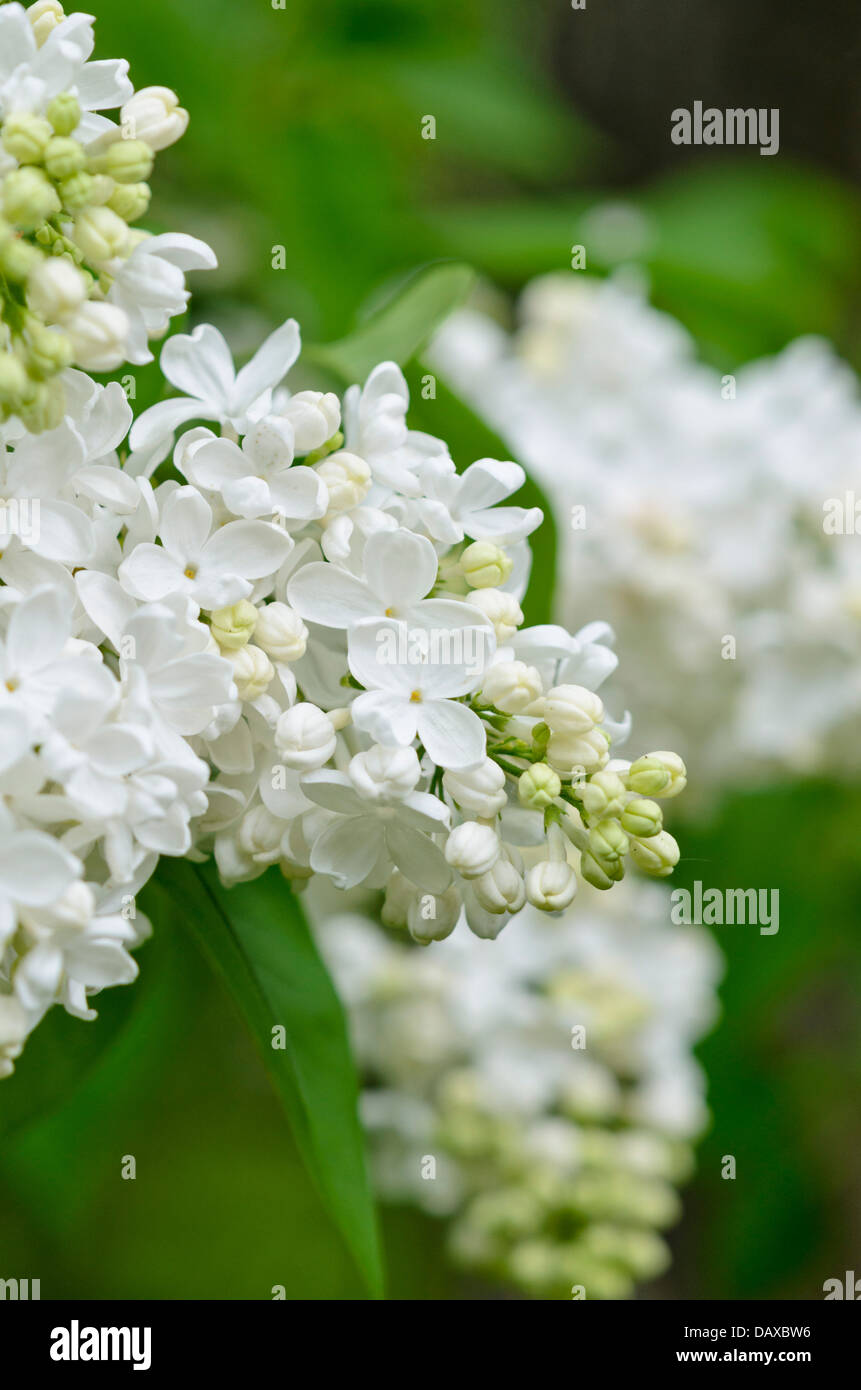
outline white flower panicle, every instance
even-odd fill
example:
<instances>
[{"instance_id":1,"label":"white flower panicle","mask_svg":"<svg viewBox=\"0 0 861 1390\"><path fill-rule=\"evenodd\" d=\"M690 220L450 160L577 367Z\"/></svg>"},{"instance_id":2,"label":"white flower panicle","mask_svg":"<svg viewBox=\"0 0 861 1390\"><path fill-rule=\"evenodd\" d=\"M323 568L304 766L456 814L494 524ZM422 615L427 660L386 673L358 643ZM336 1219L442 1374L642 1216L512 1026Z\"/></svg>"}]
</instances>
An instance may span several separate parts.
<instances>
[{"instance_id":1,"label":"white flower panicle","mask_svg":"<svg viewBox=\"0 0 861 1390\"><path fill-rule=\"evenodd\" d=\"M15 418L32 433L57 427L66 411L62 372L71 365L99 373L152 360L147 340L164 335L171 317L183 312L187 302L184 271L215 267L216 258L208 245L188 235L165 233L155 237L132 225L147 211L154 154L182 136L189 119L172 90L156 86L134 93L125 60L91 61L94 18L79 12L66 16L57 0L40 0L26 10L18 3L0 5L0 422ZM100 113L119 107L117 122Z\"/></svg>"},{"instance_id":2,"label":"white flower panicle","mask_svg":"<svg viewBox=\"0 0 861 1390\"><path fill-rule=\"evenodd\" d=\"M630 880L612 895L599 895L586 886L563 929L527 907L516 930L487 950L461 924L441 952L426 953L384 936L367 917L318 913L317 935L350 1015L352 1041L366 1080L362 1103L378 1189L391 1202L410 1202L449 1222L449 1244L460 1265L537 1298L623 1298L666 1269L671 1255L662 1234L681 1214L677 1187L691 1172L694 1141L705 1124L704 1077L691 1048L714 1020L720 960L706 931L671 926L668 897L656 885ZM558 865L544 861L543 878L555 877Z\"/></svg>"},{"instance_id":3,"label":"white flower panicle","mask_svg":"<svg viewBox=\"0 0 861 1390\"><path fill-rule=\"evenodd\" d=\"M531 560L527 540L542 514L507 502L525 479L518 465L483 458L459 473L443 442L407 428L408 392L399 367L385 362L344 396L305 390L292 396L281 384L301 351L298 326L288 320L238 372L220 332L208 325L169 339L160 358L165 375L181 392L135 419L119 385L102 387L68 367L61 374L66 414L54 427L33 435L12 419L1 428L0 489L0 806L7 830L0 856L0 1045L6 1071L27 1033L55 1001L88 1018L90 993L134 976L133 948L148 930L133 902L162 855L212 854L226 883L254 879L274 863L298 887L314 875L385 892L384 917L424 944L449 935L462 915L476 936L493 939L526 903L555 914L572 902L578 865L586 880L606 889L623 877L628 857L654 877L667 874L679 855L658 805L685 785L681 759L662 751L630 763L615 756L629 723L610 719L596 690L615 665L607 626L595 623L572 635L559 626L524 627L521 606ZM175 112L161 96L164 112L145 106L159 139L175 126Z\"/></svg>"},{"instance_id":4,"label":"white flower panicle","mask_svg":"<svg viewBox=\"0 0 861 1390\"><path fill-rule=\"evenodd\" d=\"M699 790L779 771L853 773L861 764L861 561L857 463L861 446L861 400L855 375L826 342L811 338L795 341L775 358L750 364L729 377L697 362L694 342L677 322L648 306L637 280L625 272L601 282L572 273L538 278L522 294L517 327L509 333L485 313L464 309L445 322L430 359L492 425L542 485L568 533L558 594L561 620L575 626L597 610L612 624L626 657L619 690L635 694L638 730L651 742L672 735L691 764Z\"/></svg>"}]
</instances>

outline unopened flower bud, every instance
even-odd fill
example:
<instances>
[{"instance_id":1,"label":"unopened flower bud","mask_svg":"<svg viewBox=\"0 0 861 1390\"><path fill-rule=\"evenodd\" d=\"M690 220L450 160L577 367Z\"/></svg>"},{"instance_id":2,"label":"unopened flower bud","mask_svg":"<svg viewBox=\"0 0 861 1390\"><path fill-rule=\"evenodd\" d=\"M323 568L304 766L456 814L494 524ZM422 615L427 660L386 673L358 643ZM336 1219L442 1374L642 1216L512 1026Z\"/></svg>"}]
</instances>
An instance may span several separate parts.
<instances>
[{"instance_id":1,"label":"unopened flower bud","mask_svg":"<svg viewBox=\"0 0 861 1390\"><path fill-rule=\"evenodd\" d=\"M416 895L416 887L396 868L387 882L384 901L380 913L382 925L392 928L401 929L406 928L409 909Z\"/></svg>"},{"instance_id":2,"label":"unopened flower bud","mask_svg":"<svg viewBox=\"0 0 861 1390\"><path fill-rule=\"evenodd\" d=\"M29 433L35 434L54 429L60 424L65 413L65 393L62 383L56 376L47 381L29 384L25 403L15 411Z\"/></svg>"},{"instance_id":3,"label":"unopened flower bud","mask_svg":"<svg viewBox=\"0 0 861 1390\"><path fill-rule=\"evenodd\" d=\"M507 803L504 771L488 757L475 767L456 771L446 770L443 776L443 788L461 809L473 815L488 818L495 816Z\"/></svg>"},{"instance_id":4,"label":"unopened flower bud","mask_svg":"<svg viewBox=\"0 0 861 1390\"><path fill-rule=\"evenodd\" d=\"M609 746L606 736L597 728L592 728L589 732L577 735L553 733L548 743L546 755L548 762L564 776L572 776L579 768L587 776L600 770L609 761Z\"/></svg>"},{"instance_id":5,"label":"unopened flower bud","mask_svg":"<svg viewBox=\"0 0 861 1390\"><path fill-rule=\"evenodd\" d=\"M501 645L507 643L524 620L524 616L519 604L513 595L497 588L477 588L470 594L469 601L471 605L480 609L492 623L497 640Z\"/></svg>"},{"instance_id":6,"label":"unopened flower bud","mask_svg":"<svg viewBox=\"0 0 861 1390\"><path fill-rule=\"evenodd\" d=\"M129 231L125 222L107 207L95 207L85 210L76 217L73 230L73 239L87 260L98 266L124 254L128 248Z\"/></svg>"},{"instance_id":7,"label":"unopened flower bud","mask_svg":"<svg viewBox=\"0 0 861 1390\"><path fill-rule=\"evenodd\" d=\"M620 776L607 768L593 775L590 780L582 784L578 793L586 813L591 816L620 816L626 801L626 787Z\"/></svg>"},{"instance_id":8,"label":"unopened flower bud","mask_svg":"<svg viewBox=\"0 0 861 1390\"><path fill-rule=\"evenodd\" d=\"M285 765L295 770L306 771L318 769L328 762L335 750L337 742L336 735L331 722L320 708L310 702L301 702L282 713L277 722L275 733L275 742Z\"/></svg>"},{"instance_id":9,"label":"unopened flower bud","mask_svg":"<svg viewBox=\"0 0 861 1390\"><path fill-rule=\"evenodd\" d=\"M50 123L41 117L22 111L10 113L3 123L0 139L5 150L22 165L37 164L42 161L46 148L54 133Z\"/></svg>"},{"instance_id":10,"label":"unopened flower bud","mask_svg":"<svg viewBox=\"0 0 861 1390\"><path fill-rule=\"evenodd\" d=\"M621 859L605 867L588 852L584 851L581 855L580 870L582 877L592 886L603 891L611 888L614 882L620 881L624 875L624 867Z\"/></svg>"},{"instance_id":11,"label":"unopened flower bud","mask_svg":"<svg viewBox=\"0 0 861 1390\"><path fill-rule=\"evenodd\" d=\"M671 781L670 771L656 755L647 755L636 760L631 766L626 776L627 785L630 790L640 795L656 796L662 794L669 788Z\"/></svg>"},{"instance_id":12,"label":"unopened flower bud","mask_svg":"<svg viewBox=\"0 0 861 1390\"><path fill-rule=\"evenodd\" d=\"M16 356L9 352L0 352L0 404L13 408L20 403L27 390L28 379L24 366Z\"/></svg>"},{"instance_id":13,"label":"unopened flower bud","mask_svg":"<svg viewBox=\"0 0 861 1390\"><path fill-rule=\"evenodd\" d=\"M520 912L526 900L526 891L523 877L516 867L506 855L500 855L494 865L472 883L473 893L480 906L486 911L494 915Z\"/></svg>"},{"instance_id":14,"label":"unopened flower bud","mask_svg":"<svg viewBox=\"0 0 861 1390\"><path fill-rule=\"evenodd\" d=\"M129 225L145 214L149 206L151 195L151 190L149 184L144 182L119 184L114 189L106 205Z\"/></svg>"},{"instance_id":15,"label":"unopened flower bud","mask_svg":"<svg viewBox=\"0 0 861 1390\"><path fill-rule=\"evenodd\" d=\"M268 864L276 862L280 857L280 847L285 828L284 822L275 817L264 805L257 805L248 811L243 818L239 830L238 839L239 849L258 863Z\"/></svg>"},{"instance_id":16,"label":"unopened flower bud","mask_svg":"<svg viewBox=\"0 0 861 1390\"><path fill-rule=\"evenodd\" d=\"M553 733L568 734L586 733L603 720L604 710L601 699L593 692L582 686L565 684L552 688L544 698L543 717Z\"/></svg>"},{"instance_id":17,"label":"unopened flower bud","mask_svg":"<svg viewBox=\"0 0 861 1390\"><path fill-rule=\"evenodd\" d=\"M104 372L115 370L125 361L129 326L127 317L119 307L107 303L90 301L82 305L63 326L72 341L76 364L87 371Z\"/></svg>"},{"instance_id":18,"label":"unopened flower bud","mask_svg":"<svg viewBox=\"0 0 861 1390\"><path fill-rule=\"evenodd\" d=\"M680 850L674 836L663 830L648 839L633 838L630 843L631 858L641 870L653 877L667 877L680 859Z\"/></svg>"},{"instance_id":19,"label":"unopened flower bud","mask_svg":"<svg viewBox=\"0 0 861 1390\"><path fill-rule=\"evenodd\" d=\"M97 181L94 176L85 171L81 171L59 184L59 193L62 200L63 207L74 213L98 202L94 194Z\"/></svg>"},{"instance_id":20,"label":"unopened flower bud","mask_svg":"<svg viewBox=\"0 0 861 1390\"><path fill-rule=\"evenodd\" d=\"M70 92L63 92L54 97L47 108L46 115L56 135L63 137L70 136L79 124L81 117L81 109L77 98Z\"/></svg>"},{"instance_id":21,"label":"unopened flower bud","mask_svg":"<svg viewBox=\"0 0 861 1390\"><path fill-rule=\"evenodd\" d=\"M663 829L663 818L661 809L655 801L646 799L635 799L628 803L621 816L621 823L624 830L633 836L645 839L656 835Z\"/></svg>"},{"instance_id":22,"label":"unopened flower bud","mask_svg":"<svg viewBox=\"0 0 861 1390\"><path fill-rule=\"evenodd\" d=\"M32 27L37 46L41 48L55 28L59 26L66 18L62 5L56 0L37 0L37 2L29 7L26 13Z\"/></svg>"},{"instance_id":23,"label":"unopened flower bud","mask_svg":"<svg viewBox=\"0 0 861 1390\"><path fill-rule=\"evenodd\" d=\"M531 867L526 876L525 887L527 900L539 910L552 912L561 911L568 907L575 897L577 889L577 877L571 866L565 860L545 860Z\"/></svg>"},{"instance_id":24,"label":"unopened flower bud","mask_svg":"<svg viewBox=\"0 0 861 1390\"><path fill-rule=\"evenodd\" d=\"M275 675L274 668L266 655L261 649L250 644L234 649L225 649L223 653L233 666L233 675L239 698L243 701L253 701L261 696L265 692Z\"/></svg>"},{"instance_id":25,"label":"unopened flower bud","mask_svg":"<svg viewBox=\"0 0 861 1390\"><path fill-rule=\"evenodd\" d=\"M79 142L73 139L54 135L49 139L44 151L44 165L50 177L56 181L62 181L70 178L82 170L86 162L86 154Z\"/></svg>"},{"instance_id":26,"label":"unopened flower bud","mask_svg":"<svg viewBox=\"0 0 861 1390\"><path fill-rule=\"evenodd\" d=\"M39 249L15 234L0 238L0 270L7 280L15 284L24 284L44 258Z\"/></svg>"},{"instance_id":27,"label":"unopened flower bud","mask_svg":"<svg viewBox=\"0 0 861 1390\"><path fill-rule=\"evenodd\" d=\"M346 450L339 450L329 456L316 466L316 471L326 484L329 496L329 514L351 509L360 503L370 488L372 477L371 469L363 458Z\"/></svg>"},{"instance_id":28,"label":"unopened flower bud","mask_svg":"<svg viewBox=\"0 0 861 1390\"><path fill-rule=\"evenodd\" d=\"M445 856L448 863L465 878L474 879L487 872L498 860L501 848L499 839L493 827L469 821L458 826L449 834L445 849Z\"/></svg>"},{"instance_id":29,"label":"unopened flower bud","mask_svg":"<svg viewBox=\"0 0 861 1390\"><path fill-rule=\"evenodd\" d=\"M30 307L47 323L61 322L79 308L87 298L88 282L67 256L44 258L30 276L27 288L27 296Z\"/></svg>"},{"instance_id":30,"label":"unopened flower bud","mask_svg":"<svg viewBox=\"0 0 861 1390\"><path fill-rule=\"evenodd\" d=\"M504 583L511 573L513 565L513 561L502 548L490 541L476 541L465 548L460 559L460 568L469 586L473 588L495 588Z\"/></svg>"},{"instance_id":31,"label":"unopened flower bud","mask_svg":"<svg viewBox=\"0 0 861 1390\"><path fill-rule=\"evenodd\" d=\"M257 620L257 611L251 603L244 599L236 603L212 612L210 630L221 648L229 650L237 650L245 645L254 633Z\"/></svg>"},{"instance_id":32,"label":"unopened flower bud","mask_svg":"<svg viewBox=\"0 0 861 1390\"><path fill-rule=\"evenodd\" d=\"M341 418L340 403L336 394L308 390L298 392L289 399L279 412L282 418L288 420L293 429L296 454L303 455L320 448L335 435L339 427Z\"/></svg>"},{"instance_id":33,"label":"unopened flower bud","mask_svg":"<svg viewBox=\"0 0 861 1390\"><path fill-rule=\"evenodd\" d=\"M461 895L456 885L451 885L442 895L414 894L407 909L406 924L412 938L421 944L442 940L451 935L459 919L462 907Z\"/></svg>"},{"instance_id":34,"label":"unopened flower bud","mask_svg":"<svg viewBox=\"0 0 861 1390\"><path fill-rule=\"evenodd\" d=\"M24 232L33 231L48 219L60 211L60 200L53 186L41 169L25 166L10 172L2 182L3 214L13 226Z\"/></svg>"},{"instance_id":35,"label":"unopened flower bud","mask_svg":"<svg viewBox=\"0 0 861 1390\"><path fill-rule=\"evenodd\" d=\"M629 840L619 822L607 817L589 830L589 848L592 855L605 868L616 863L629 851Z\"/></svg>"},{"instance_id":36,"label":"unopened flower bud","mask_svg":"<svg viewBox=\"0 0 861 1390\"><path fill-rule=\"evenodd\" d=\"M70 365L73 357L72 343L67 335L55 328L47 327L31 320L27 330L26 338L28 367L31 374L40 379L45 379L63 370Z\"/></svg>"},{"instance_id":37,"label":"unopened flower bud","mask_svg":"<svg viewBox=\"0 0 861 1390\"><path fill-rule=\"evenodd\" d=\"M522 773L518 781L518 798L523 806L532 810L543 810L554 801L561 791L561 781L557 773L546 763L536 763Z\"/></svg>"},{"instance_id":38,"label":"unopened flower bud","mask_svg":"<svg viewBox=\"0 0 861 1390\"><path fill-rule=\"evenodd\" d=\"M298 661L305 653L308 637L308 630L299 615L286 603L277 601L261 606L257 611L257 624L255 630L255 642L274 660L282 662Z\"/></svg>"},{"instance_id":39,"label":"unopened flower bud","mask_svg":"<svg viewBox=\"0 0 861 1390\"><path fill-rule=\"evenodd\" d=\"M514 714L523 712L541 695L543 687L540 674L537 669L519 661L499 662L489 667L484 676L480 693L482 699L504 713Z\"/></svg>"},{"instance_id":40,"label":"unopened flower bud","mask_svg":"<svg viewBox=\"0 0 861 1390\"><path fill-rule=\"evenodd\" d=\"M686 766L679 755L671 751L662 750L648 754L650 758L658 760L668 772L670 781L658 794L664 799L669 799L678 795L683 791L687 784Z\"/></svg>"},{"instance_id":41,"label":"unopened flower bud","mask_svg":"<svg viewBox=\"0 0 861 1390\"><path fill-rule=\"evenodd\" d=\"M184 134L189 122L189 113L180 106L178 96L170 89L159 85L140 89L121 109L120 118L123 128L132 131L136 141L145 142L149 149L157 152L173 144Z\"/></svg>"},{"instance_id":42,"label":"unopened flower bud","mask_svg":"<svg viewBox=\"0 0 861 1390\"><path fill-rule=\"evenodd\" d=\"M147 180L152 172L153 162L153 153L149 145L140 139L119 139L110 144L95 166L98 171L106 174L118 183L125 184L135 184Z\"/></svg>"},{"instance_id":43,"label":"unopened flower bud","mask_svg":"<svg viewBox=\"0 0 861 1390\"><path fill-rule=\"evenodd\" d=\"M371 749L355 755L349 765L348 774L355 788L362 797L374 801L386 801L402 799L414 790L419 779L421 771L417 754L411 746L387 747L375 744Z\"/></svg>"}]
</instances>

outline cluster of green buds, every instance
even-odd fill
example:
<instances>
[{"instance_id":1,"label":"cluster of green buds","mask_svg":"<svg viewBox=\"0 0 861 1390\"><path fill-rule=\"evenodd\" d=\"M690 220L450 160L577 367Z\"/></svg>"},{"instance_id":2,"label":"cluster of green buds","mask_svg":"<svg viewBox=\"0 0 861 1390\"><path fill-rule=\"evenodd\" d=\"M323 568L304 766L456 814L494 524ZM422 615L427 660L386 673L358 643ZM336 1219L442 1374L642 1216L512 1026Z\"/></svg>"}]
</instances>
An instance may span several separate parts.
<instances>
[{"instance_id":1,"label":"cluster of green buds","mask_svg":"<svg viewBox=\"0 0 861 1390\"><path fill-rule=\"evenodd\" d=\"M120 122L86 145L77 135L82 113L77 97L70 90L56 95L41 114L17 109L6 114L0 126L0 422L16 415L32 433L55 427L64 414L64 394L59 374L71 364L95 372L116 370L127 358L129 323L126 312L108 297L118 269L147 235L131 226L148 209L154 152L182 134L188 118L169 89L153 88L136 93L122 108Z\"/></svg>"},{"instance_id":2,"label":"cluster of green buds","mask_svg":"<svg viewBox=\"0 0 861 1390\"><path fill-rule=\"evenodd\" d=\"M541 1299L618 1299L630 1296L638 1284L663 1274L671 1256L662 1232L680 1217L678 1187L693 1170L693 1150L686 1141L620 1121L610 1087L572 1084L559 1113L535 1127L525 1126L513 1116L493 1113L482 1104L480 1079L467 1071L449 1073L439 1089L438 1143L456 1161L471 1196L455 1219L449 1236L453 1256L464 1266ZM599 1068L597 1075L607 1083L610 1074Z\"/></svg>"},{"instance_id":3,"label":"cluster of green buds","mask_svg":"<svg viewBox=\"0 0 861 1390\"><path fill-rule=\"evenodd\" d=\"M650 877L668 877L680 858L679 845L664 827L660 801L677 796L687 784L683 759L669 750L651 753L631 763L610 759L610 736L603 726L604 712L600 696L580 685L559 685L541 694L535 670L517 661L490 667L476 708L486 715L491 706L498 714L488 722L488 756L515 785L519 802L526 809L544 812L549 857L527 875L526 894L534 906L555 912L568 905L576 891L576 877L563 847L566 840L580 852L580 873L588 883L605 890L623 878L628 857Z\"/></svg>"}]
</instances>

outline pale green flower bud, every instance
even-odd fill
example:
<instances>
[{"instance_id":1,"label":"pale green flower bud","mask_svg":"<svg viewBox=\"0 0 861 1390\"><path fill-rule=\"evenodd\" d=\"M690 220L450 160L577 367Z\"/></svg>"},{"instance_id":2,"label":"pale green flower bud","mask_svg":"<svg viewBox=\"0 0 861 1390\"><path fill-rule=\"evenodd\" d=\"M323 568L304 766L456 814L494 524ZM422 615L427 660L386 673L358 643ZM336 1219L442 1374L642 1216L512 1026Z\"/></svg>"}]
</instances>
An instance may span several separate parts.
<instances>
[{"instance_id":1,"label":"pale green flower bud","mask_svg":"<svg viewBox=\"0 0 861 1390\"><path fill-rule=\"evenodd\" d=\"M680 849L674 837L664 830L647 839L633 838L630 843L631 857L640 869L653 877L667 877L680 859Z\"/></svg>"},{"instance_id":2,"label":"pale green flower bud","mask_svg":"<svg viewBox=\"0 0 861 1390\"><path fill-rule=\"evenodd\" d=\"M246 645L255 630L258 616L254 605L244 599L234 604L215 611L211 615L211 633L222 649L237 650Z\"/></svg>"},{"instance_id":3,"label":"pale green flower bud","mask_svg":"<svg viewBox=\"0 0 861 1390\"><path fill-rule=\"evenodd\" d=\"M527 900L541 911L561 911L568 907L575 897L577 889L577 878L571 866L565 860L545 860L533 866L527 873L525 885Z\"/></svg>"},{"instance_id":4,"label":"pale green flower bud","mask_svg":"<svg viewBox=\"0 0 861 1390\"><path fill-rule=\"evenodd\" d=\"M54 328L47 327L31 320L28 326L26 336L29 370L36 378L45 379L70 366L73 358L73 351L71 342L65 334Z\"/></svg>"},{"instance_id":5,"label":"pale green flower bud","mask_svg":"<svg viewBox=\"0 0 861 1390\"><path fill-rule=\"evenodd\" d=\"M86 163L86 154L79 142L67 137L53 136L48 142L44 152L44 162L45 168L51 178L57 181L67 180L82 170Z\"/></svg>"},{"instance_id":6,"label":"pale green flower bud","mask_svg":"<svg viewBox=\"0 0 861 1390\"><path fill-rule=\"evenodd\" d=\"M150 205L151 191L149 184L145 182L128 184L117 184L106 205L127 223L131 224L144 215Z\"/></svg>"},{"instance_id":7,"label":"pale green flower bud","mask_svg":"<svg viewBox=\"0 0 861 1390\"><path fill-rule=\"evenodd\" d=\"M624 875L624 868L621 860L606 867L601 864L588 852L584 851L581 855L580 870L582 877L594 887L603 891L611 888L614 882L619 881Z\"/></svg>"},{"instance_id":8,"label":"pale green flower bud","mask_svg":"<svg viewBox=\"0 0 861 1390\"><path fill-rule=\"evenodd\" d=\"M9 352L0 352L0 404L13 408L22 402L28 387L28 380L26 371L20 360L13 354Z\"/></svg>"},{"instance_id":9,"label":"pale green flower bud","mask_svg":"<svg viewBox=\"0 0 861 1390\"><path fill-rule=\"evenodd\" d=\"M17 284L25 283L38 265L44 259L40 250L17 236L10 235L0 239L0 272L11 282Z\"/></svg>"},{"instance_id":10,"label":"pale green flower bud","mask_svg":"<svg viewBox=\"0 0 861 1390\"><path fill-rule=\"evenodd\" d=\"M670 785L671 777L668 769L654 754L638 758L631 766L626 776L627 785L630 790L640 795L654 796L659 795Z\"/></svg>"},{"instance_id":11,"label":"pale green flower bud","mask_svg":"<svg viewBox=\"0 0 861 1390\"><path fill-rule=\"evenodd\" d=\"M129 232L126 223L107 207L95 207L78 214L74 222L73 239L87 260L98 265L124 255L128 245Z\"/></svg>"},{"instance_id":12,"label":"pale green flower bud","mask_svg":"<svg viewBox=\"0 0 861 1390\"><path fill-rule=\"evenodd\" d=\"M408 911L416 892L415 886L398 870L394 869L387 883L384 900L380 914L383 925L391 928L402 929L406 927Z\"/></svg>"},{"instance_id":13,"label":"pale green flower bud","mask_svg":"<svg viewBox=\"0 0 861 1390\"><path fill-rule=\"evenodd\" d=\"M663 829L663 818L661 809L655 801L646 799L635 799L628 803L621 816L621 825L630 835L645 839L656 835Z\"/></svg>"},{"instance_id":14,"label":"pale green flower bud","mask_svg":"<svg viewBox=\"0 0 861 1390\"><path fill-rule=\"evenodd\" d=\"M605 868L618 862L629 850L629 840L619 822L607 817L589 830L589 846L591 854Z\"/></svg>"},{"instance_id":15,"label":"pale green flower bud","mask_svg":"<svg viewBox=\"0 0 861 1390\"><path fill-rule=\"evenodd\" d=\"M27 400L16 412L28 431L35 434L54 429L61 423L65 412L65 392L61 381L56 378L43 383L32 383L32 391Z\"/></svg>"},{"instance_id":16,"label":"pale green flower bud","mask_svg":"<svg viewBox=\"0 0 861 1390\"><path fill-rule=\"evenodd\" d=\"M544 701L543 718L554 733L567 734L586 733L604 719L604 707L599 696L586 688L578 685L559 685L549 691Z\"/></svg>"},{"instance_id":17,"label":"pale green flower bud","mask_svg":"<svg viewBox=\"0 0 861 1390\"><path fill-rule=\"evenodd\" d=\"M540 696L543 688L540 674L536 668L519 661L499 662L489 667L484 676L480 694L482 699L504 713L514 714L523 712Z\"/></svg>"},{"instance_id":18,"label":"pale green flower bud","mask_svg":"<svg viewBox=\"0 0 861 1390\"><path fill-rule=\"evenodd\" d=\"M660 750L650 754L649 757L656 759L667 769L670 779L669 785L664 788L660 794L665 800L679 795L687 785L686 766L679 755L670 751Z\"/></svg>"},{"instance_id":19,"label":"pale green flower bud","mask_svg":"<svg viewBox=\"0 0 861 1390\"><path fill-rule=\"evenodd\" d=\"M97 179L86 171L81 171L60 183L58 190L64 207L74 213L96 202L95 192L97 187Z\"/></svg>"},{"instance_id":20,"label":"pale green flower bud","mask_svg":"<svg viewBox=\"0 0 861 1390\"><path fill-rule=\"evenodd\" d=\"M497 588L510 576L513 566L513 562L503 549L492 542L486 541L476 541L466 547L461 556L460 567L468 585L473 588Z\"/></svg>"},{"instance_id":21,"label":"pale green flower bud","mask_svg":"<svg viewBox=\"0 0 861 1390\"><path fill-rule=\"evenodd\" d=\"M4 121L0 138L6 151L22 165L37 164L42 161L46 148L53 135L52 127L46 119L24 112L14 112Z\"/></svg>"},{"instance_id":22,"label":"pale green flower bud","mask_svg":"<svg viewBox=\"0 0 861 1390\"><path fill-rule=\"evenodd\" d=\"M132 140L120 139L111 144L95 165L96 170L107 174L118 183L137 183L147 180L152 172L154 157L151 148L142 140Z\"/></svg>"},{"instance_id":23,"label":"pale green flower bud","mask_svg":"<svg viewBox=\"0 0 861 1390\"><path fill-rule=\"evenodd\" d=\"M21 231L33 231L42 223L59 212L61 205L56 191L43 171L34 167L27 166L11 171L2 183L3 212L8 221Z\"/></svg>"},{"instance_id":24,"label":"pale green flower bud","mask_svg":"<svg viewBox=\"0 0 861 1390\"><path fill-rule=\"evenodd\" d=\"M58 136L70 136L80 122L81 116L80 104L72 92L64 92L56 96L47 107L46 116Z\"/></svg>"},{"instance_id":25,"label":"pale green flower bud","mask_svg":"<svg viewBox=\"0 0 861 1390\"><path fill-rule=\"evenodd\" d=\"M605 769L594 774L589 781L584 783L579 791L580 799L587 814L591 816L619 816L624 809L626 796L626 786L617 773Z\"/></svg>"},{"instance_id":26,"label":"pale green flower bud","mask_svg":"<svg viewBox=\"0 0 861 1390\"><path fill-rule=\"evenodd\" d=\"M537 763L522 773L518 781L518 798L523 806L532 810L542 810L552 803L561 792L561 778L547 763Z\"/></svg>"}]
</instances>

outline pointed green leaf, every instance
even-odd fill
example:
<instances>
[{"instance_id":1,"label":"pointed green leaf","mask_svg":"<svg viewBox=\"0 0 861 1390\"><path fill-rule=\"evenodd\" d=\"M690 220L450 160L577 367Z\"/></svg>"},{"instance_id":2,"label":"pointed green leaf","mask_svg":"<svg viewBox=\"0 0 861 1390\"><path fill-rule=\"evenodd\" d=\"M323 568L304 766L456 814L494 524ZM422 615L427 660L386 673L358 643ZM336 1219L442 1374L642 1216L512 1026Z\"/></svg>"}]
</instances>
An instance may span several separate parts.
<instances>
[{"instance_id":1,"label":"pointed green leaf","mask_svg":"<svg viewBox=\"0 0 861 1390\"><path fill-rule=\"evenodd\" d=\"M349 336L329 345L305 348L304 358L340 377L346 385L364 381L369 372L380 362L392 360L403 366L422 348L445 318L466 299L474 283L474 272L467 266L453 261L433 264L413 275L385 305L377 310Z\"/></svg>"},{"instance_id":2,"label":"pointed green leaf","mask_svg":"<svg viewBox=\"0 0 861 1390\"><path fill-rule=\"evenodd\" d=\"M298 901L276 869L253 882L225 890L212 866L162 859L157 876L169 899L169 911L190 930L241 1012L258 1045L273 1084L287 1113L295 1139L329 1214L341 1232L373 1296L382 1297L383 1274L375 1212L366 1167L363 1136L358 1116L358 1086L341 1005L315 946Z\"/></svg>"}]
</instances>

